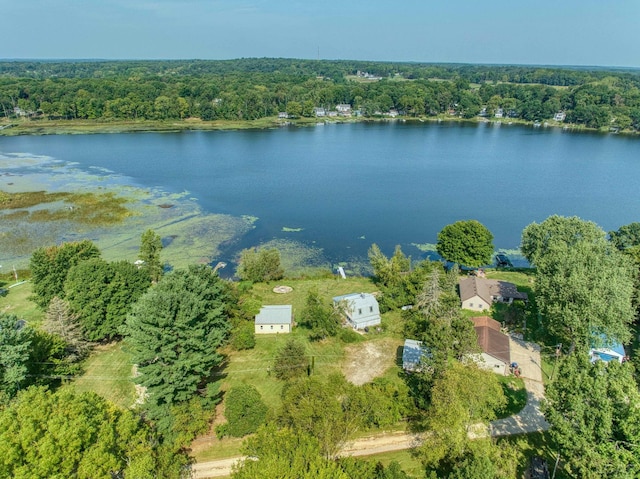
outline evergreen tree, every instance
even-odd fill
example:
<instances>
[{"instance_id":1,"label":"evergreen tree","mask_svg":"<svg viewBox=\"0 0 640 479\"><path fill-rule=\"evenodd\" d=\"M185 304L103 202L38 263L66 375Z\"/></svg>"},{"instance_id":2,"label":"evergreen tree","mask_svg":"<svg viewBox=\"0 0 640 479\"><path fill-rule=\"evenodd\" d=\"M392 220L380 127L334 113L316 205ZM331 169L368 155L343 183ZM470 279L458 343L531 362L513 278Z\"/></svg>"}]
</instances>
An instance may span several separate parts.
<instances>
[{"instance_id":1,"label":"evergreen tree","mask_svg":"<svg viewBox=\"0 0 640 479\"><path fill-rule=\"evenodd\" d=\"M250 385L242 384L230 389L225 398L225 416L228 420L227 431L230 436L235 437L241 437L254 432L265 422L268 409L257 389Z\"/></svg>"},{"instance_id":2,"label":"evergreen tree","mask_svg":"<svg viewBox=\"0 0 640 479\"><path fill-rule=\"evenodd\" d=\"M151 229L149 229L142 233L140 251L138 256L142 263L141 268L146 271L153 282L157 282L163 274L163 268L160 259L160 254L163 247L161 237Z\"/></svg>"},{"instance_id":3,"label":"evergreen tree","mask_svg":"<svg viewBox=\"0 0 640 479\"><path fill-rule=\"evenodd\" d=\"M134 360L141 374L136 380L147 388L152 406L170 405L188 400L209 381L212 369L221 363L222 357L217 350L225 339L229 330L229 287L208 265L191 266L186 270L178 270L166 275L156 286L145 293L134 306L126 324L126 331Z\"/></svg>"},{"instance_id":4,"label":"evergreen tree","mask_svg":"<svg viewBox=\"0 0 640 479\"><path fill-rule=\"evenodd\" d=\"M287 380L304 375L307 371L309 364L304 345L295 339L289 338L285 345L277 354L275 358L273 368L274 374L278 379Z\"/></svg>"},{"instance_id":5,"label":"evergreen tree","mask_svg":"<svg viewBox=\"0 0 640 479\"><path fill-rule=\"evenodd\" d=\"M79 315L72 312L68 302L57 297L54 297L49 304L42 327L43 330L59 337L65 342L68 353L76 358L82 358L86 353L88 349L88 345L83 337L82 328L78 319Z\"/></svg>"},{"instance_id":6,"label":"evergreen tree","mask_svg":"<svg viewBox=\"0 0 640 479\"><path fill-rule=\"evenodd\" d=\"M17 316L0 313L0 403L6 398L12 398L26 381L28 370L28 364L33 336L33 331L25 322L18 319Z\"/></svg>"}]
</instances>

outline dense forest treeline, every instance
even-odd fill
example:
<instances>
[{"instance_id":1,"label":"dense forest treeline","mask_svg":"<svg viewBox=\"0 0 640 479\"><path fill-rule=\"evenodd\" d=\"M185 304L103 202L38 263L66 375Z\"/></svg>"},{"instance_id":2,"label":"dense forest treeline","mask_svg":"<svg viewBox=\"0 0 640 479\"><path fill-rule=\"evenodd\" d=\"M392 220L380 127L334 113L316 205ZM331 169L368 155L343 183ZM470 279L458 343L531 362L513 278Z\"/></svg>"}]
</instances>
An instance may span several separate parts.
<instances>
[{"instance_id":1,"label":"dense forest treeline","mask_svg":"<svg viewBox=\"0 0 640 479\"><path fill-rule=\"evenodd\" d=\"M160 120L194 118L205 120L252 120L274 116L286 111L290 117L313 117L315 107L331 111L339 104L349 104L354 113L366 117L380 116L392 110L409 117L421 117L445 114L466 118L482 115L537 121L552 119L559 112L565 112L564 122L593 128L640 129L640 71L627 69L409 63L276 59L263 58L216 61L194 60L162 61L0 61L0 114L7 119L24 118L119 120Z\"/></svg>"}]
</instances>

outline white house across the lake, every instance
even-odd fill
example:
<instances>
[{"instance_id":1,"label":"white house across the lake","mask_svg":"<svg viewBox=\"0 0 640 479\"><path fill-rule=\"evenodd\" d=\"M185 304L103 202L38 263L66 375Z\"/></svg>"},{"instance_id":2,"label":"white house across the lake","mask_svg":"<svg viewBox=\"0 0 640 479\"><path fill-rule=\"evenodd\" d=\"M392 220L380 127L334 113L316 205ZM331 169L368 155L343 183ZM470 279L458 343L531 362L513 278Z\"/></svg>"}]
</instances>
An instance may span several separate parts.
<instances>
[{"instance_id":1,"label":"white house across the lake","mask_svg":"<svg viewBox=\"0 0 640 479\"><path fill-rule=\"evenodd\" d=\"M381 323L381 318L378 303L374 295L367 293L354 293L335 297L333 299L334 304L342 304L344 313L349 324L355 329L364 329L368 327L376 326Z\"/></svg>"}]
</instances>

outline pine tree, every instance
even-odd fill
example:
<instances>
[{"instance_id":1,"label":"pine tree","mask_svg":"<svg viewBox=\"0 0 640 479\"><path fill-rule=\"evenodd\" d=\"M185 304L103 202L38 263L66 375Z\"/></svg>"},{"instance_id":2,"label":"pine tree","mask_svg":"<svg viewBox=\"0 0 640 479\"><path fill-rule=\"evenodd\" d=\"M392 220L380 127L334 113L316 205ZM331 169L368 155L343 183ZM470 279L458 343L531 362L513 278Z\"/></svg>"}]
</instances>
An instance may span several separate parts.
<instances>
[{"instance_id":1,"label":"pine tree","mask_svg":"<svg viewBox=\"0 0 640 479\"><path fill-rule=\"evenodd\" d=\"M67 346L67 352L71 355L80 358L84 356L88 349L88 345L83 336L82 328L79 322L79 315L72 312L68 302L55 296L49 304L42 327L44 331L58 336L63 339Z\"/></svg>"}]
</instances>

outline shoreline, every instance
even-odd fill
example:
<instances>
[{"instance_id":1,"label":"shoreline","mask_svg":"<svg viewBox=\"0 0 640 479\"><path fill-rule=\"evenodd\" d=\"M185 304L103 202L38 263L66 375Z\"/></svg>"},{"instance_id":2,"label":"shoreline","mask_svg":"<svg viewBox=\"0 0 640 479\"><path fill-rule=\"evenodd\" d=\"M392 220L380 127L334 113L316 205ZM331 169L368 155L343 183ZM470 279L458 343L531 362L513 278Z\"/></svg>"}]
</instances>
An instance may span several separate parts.
<instances>
[{"instance_id":1,"label":"shoreline","mask_svg":"<svg viewBox=\"0 0 640 479\"><path fill-rule=\"evenodd\" d=\"M226 120L204 121L197 119L190 119L167 121L152 120L128 121L72 120L24 120L17 122L0 122L0 137L23 136L95 134L150 133L200 131L214 131L256 129L271 129L291 126L298 127L314 126L319 123L328 124L375 122L434 123L458 123L537 127L561 129L570 132L609 134L622 135L626 137L639 137L640 133L628 130L614 132L607 129L588 128L582 125L566 124L554 121L534 122L518 119L492 119L477 117L469 119L444 115L405 118L404 117L389 118L385 117L361 118L302 118L282 120L275 117L268 117L255 120L242 120L234 121Z\"/></svg>"}]
</instances>

